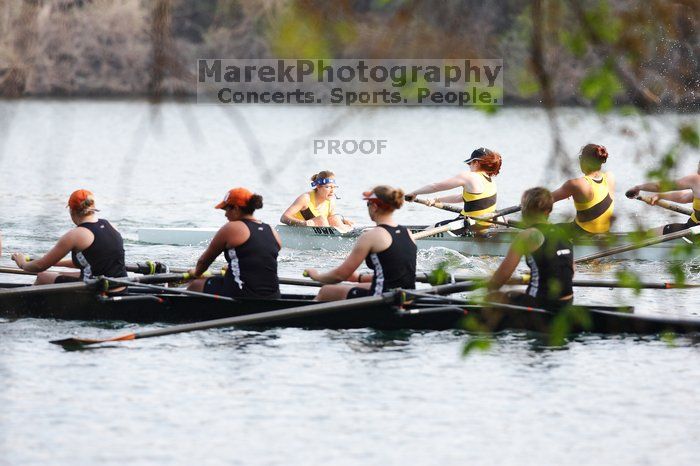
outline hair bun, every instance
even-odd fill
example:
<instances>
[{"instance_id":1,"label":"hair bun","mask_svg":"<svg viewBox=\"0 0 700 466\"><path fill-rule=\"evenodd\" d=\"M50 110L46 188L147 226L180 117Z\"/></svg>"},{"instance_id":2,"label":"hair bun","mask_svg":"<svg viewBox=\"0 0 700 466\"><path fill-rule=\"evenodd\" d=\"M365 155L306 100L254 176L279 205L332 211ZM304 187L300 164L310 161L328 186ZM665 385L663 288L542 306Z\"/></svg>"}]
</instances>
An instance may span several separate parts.
<instances>
[{"instance_id":1,"label":"hair bun","mask_svg":"<svg viewBox=\"0 0 700 466\"><path fill-rule=\"evenodd\" d=\"M607 149L603 146L599 146L601 145L597 146L596 150L598 157L604 160L607 160L608 156L608 154Z\"/></svg>"}]
</instances>

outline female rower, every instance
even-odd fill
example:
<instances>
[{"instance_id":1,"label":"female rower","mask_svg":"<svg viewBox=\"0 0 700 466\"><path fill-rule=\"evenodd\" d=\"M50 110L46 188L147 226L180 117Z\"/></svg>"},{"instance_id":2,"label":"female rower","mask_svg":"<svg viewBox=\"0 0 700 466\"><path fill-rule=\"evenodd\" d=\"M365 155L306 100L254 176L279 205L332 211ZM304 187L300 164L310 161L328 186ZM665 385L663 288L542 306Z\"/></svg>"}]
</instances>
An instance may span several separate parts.
<instances>
[{"instance_id":1,"label":"female rower","mask_svg":"<svg viewBox=\"0 0 700 466\"><path fill-rule=\"evenodd\" d=\"M608 160L608 152L604 146L593 144L587 144L581 150L579 156L579 164L584 176L566 181L562 186L551 193L555 203L572 196L577 213L573 225L575 232L582 234L601 234L608 233L613 219L614 205L614 195L615 181L612 172L601 172L602 165Z\"/></svg>"},{"instance_id":2,"label":"female rower","mask_svg":"<svg viewBox=\"0 0 700 466\"><path fill-rule=\"evenodd\" d=\"M573 261L573 244L566 228L548 223L548 219L553 203L553 196L547 189L538 187L525 191L521 200L523 222L527 228L519 233L514 239L505 258L489 282L488 289L494 292L491 299L497 301L503 301L512 304L556 310L560 309L573 302L573 290L572 283L574 274ZM525 293L517 292L502 293L497 292L509 279L518 265L522 256L526 257L526 263L530 269L530 282Z\"/></svg>"},{"instance_id":3,"label":"female rower","mask_svg":"<svg viewBox=\"0 0 700 466\"><path fill-rule=\"evenodd\" d=\"M692 203L693 212L686 223L673 223L651 230L658 235L663 235L686 229L700 224L700 164L699 162L697 173L678 179L672 182L671 187L674 191L666 192L661 192L661 185L656 182L650 182L635 186L629 189L626 193L627 198L634 198L642 191L658 193L652 196L651 200L653 204L660 199L681 203Z\"/></svg>"},{"instance_id":4,"label":"female rower","mask_svg":"<svg viewBox=\"0 0 700 466\"><path fill-rule=\"evenodd\" d=\"M38 273L35 284L61 283L74 281L87 280L100 276L117 278L127 276L125 264L123 241L121 235L107 220L97 218L96 213L94 194L87 190L81 189L71 193L68 203L71 218L76 227L64 234L50 251L37 260L27 261L24 253L13 253L12 258L20 268L26 271ZM81 272L65 272L57 273L44 271L53 266L78 268ZM68 253L72 254L70 259L63 259Z\"/></svg>"},{"instance_id":5,"label":"female rower","mask_svg":"<svg viewBox=\"0 0 700 466\"><path fill-rule=\"evenodd\" d=\"M316 299L320 301L330 301L374 295L379 295L390 289L398 288L415 289L415 280L417 247L408 229L396 223L393 218L393 212L402 207L404 200L403 190L385 186L378 186L368 192L363 193L371 219L377 226L362 233L350 254L341 265L323 274L315 269L306 269L304 274L315 280L327 284L322 287ZM374 273L360 273L356 271L363 261ZM345 280L359 282L356 287L336 284Z\"/></svg>"},{"instance_id":6,"label":"female rower","mask_svg":"<svg viewBox=\"0 0 700 466\"><path fill-rule=\"evenodd\" d=\"M335 212L335 198L334 193L337 186L335 180L335 174L327 169L311 176L311 191L301 194L294 202L282 215L280 221L286 225L309 226L332 226L338 228L342 231L345 231L354 224Z\"/></svg>"},{"instance_id":7,"label":"female rower","mask_svg":"<svg viewBox=\"0 0 700 466\"><path fill-rule=\"evenodd\" d=\"M413 201L417 195L434 193L460 187L462 188L462 194L444 196L429 200L432 206L435 202L450 203L456 203L463 202L463 209L458 218L486 215L496 210L497 194L497 187L493 178L499 174L502 162L500 154L485 148L478 148L472 152L471 156L463 162L469 166L469 171L464 171L451 178L424 186L406 195L406 200ZM476 232L484 230L492 226L492 224L484 221L479 221L467 228L471 231ZM455 220L449 220L439 224L449 223Z\"/></svg>"},{"instance_id":8,"label":"female rower","mask_svg":"<svg viewBox=\"0 0 700 466\"><path fill-rule=\"evenodd\" d=\"M282 243L276 231L253 216L255 210L262 208L263 200L261 196L239 187L228 191L223 200L215 208L224 210L228 222L218 230L208 247L198 260L195 268L188 271L192 276L199 277L206 271L214 260L223 252L225 256L228 266L224 276L197 279L190 283L188 289L207 293L232 297L252 297L279 298L280 294L277 270L277 258Z\"/></svg>"}]
</instances>

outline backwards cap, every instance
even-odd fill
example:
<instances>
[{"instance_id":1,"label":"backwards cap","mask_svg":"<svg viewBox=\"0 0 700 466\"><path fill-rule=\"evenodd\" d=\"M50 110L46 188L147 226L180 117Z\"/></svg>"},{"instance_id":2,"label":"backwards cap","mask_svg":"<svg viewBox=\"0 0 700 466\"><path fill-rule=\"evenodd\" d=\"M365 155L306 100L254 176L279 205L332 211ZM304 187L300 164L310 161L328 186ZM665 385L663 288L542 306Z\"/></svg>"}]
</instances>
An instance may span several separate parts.
<instances>
[{"instance_id":1,"label":"backwards cap","mask_svg":"<svg viewBox=\"0 0 700 466\"><path fill-rule=\"evenodd\" d=\"M99 211L94 208L94 196L92 192L84 189L80 189L73 192L69 198L67 206L72 210L78 212L85 210L88 207L93 207L89 210L95 211ZM88 201L93 201L90 203L86 202Z\"/></svg>"},{"instance_id":2,"label":"backwards cap","mask_svg":"<svg viewBox=\"0 0 700 466\"><path fill-rule=\"evenodd\" d=\"M227 192L222 201L215 206L216 209L224 209L227 207L245 207L248 203L253 195L253 193L246 189L241 187L231 189Z\"/></svg>"}]
</instances>

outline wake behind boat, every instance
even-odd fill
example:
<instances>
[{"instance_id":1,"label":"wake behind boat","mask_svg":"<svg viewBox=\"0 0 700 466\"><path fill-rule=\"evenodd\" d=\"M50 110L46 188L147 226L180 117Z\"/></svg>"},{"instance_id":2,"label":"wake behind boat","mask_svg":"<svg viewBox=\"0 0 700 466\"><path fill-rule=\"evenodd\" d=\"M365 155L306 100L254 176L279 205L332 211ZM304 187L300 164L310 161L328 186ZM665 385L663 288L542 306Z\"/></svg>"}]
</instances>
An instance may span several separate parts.
<instances>
[{"instance_id":1,"label":"wake behind boat","mask_svg":"<svg viewBox=\"0 0 700 466\"><path fill-rule=\"evenodd\" d=\"M466 256L505 256L514 236L518 232L511 229L493 228L488 235L479 237L461 236L448 231L415 241L419 249L440 248L448 248ZM301 250L349 251L356 239L367 227L358 227L345 233L333 227L300 226L278 225L274 227L280 236L284 247ZM139 242L152 244L191 245L202 245L208 243L216 232L216 228L140 228L137 233ZM632 233L612 233L612 234L575 238L575 257L583 257L629 241ZM675 248L688 244L683 238L674 240L619 254L614 258L652 261L659 260L673 260ZM409 227L413 234L431 227L428 225L413 225ZM692 253L694 257L700 256L700 246L693 246Z\"/></svg>"}]
</instances>

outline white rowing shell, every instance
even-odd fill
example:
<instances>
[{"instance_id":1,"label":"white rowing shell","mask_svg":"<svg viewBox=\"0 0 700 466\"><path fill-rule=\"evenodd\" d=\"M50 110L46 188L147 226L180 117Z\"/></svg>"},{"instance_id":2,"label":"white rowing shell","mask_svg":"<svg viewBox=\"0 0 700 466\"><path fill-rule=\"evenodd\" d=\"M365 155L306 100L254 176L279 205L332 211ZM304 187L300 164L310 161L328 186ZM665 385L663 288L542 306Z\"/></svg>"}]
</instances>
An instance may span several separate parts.
<instances>
[{"instance_id":1,"label":"white rowing shell","mask_svg":"<svg viewBox=\"0 0 700 466\"><path fill-rule=\"evenodd\" d=\"M349 251L362 230L369 227L356 228L347 233L342 233L334 227L321 227L276 225L276 229L280 236L284 247L294 249L306 250ZM476 238L459 236L446 232L416 241L420 249L439 247L452 249L466 256L505 256L515 233L511 230L494 230L493 234L487 238ZM143 243L182 245L206 245L216 232L218 228L140 228L138 232L138 240ZM620 254L614 257L621 259L656 260L668 260L672 258L672 250L684 241L675 240ZM603 241L596 244L576 244L575 257L582 257L612 247ZM700 257L700 247L695 247L693 257ZM416 226L410 228L416 232L427 226ZM615 234L624 241L625 234Z\"/></svg>"}]
</instances>

